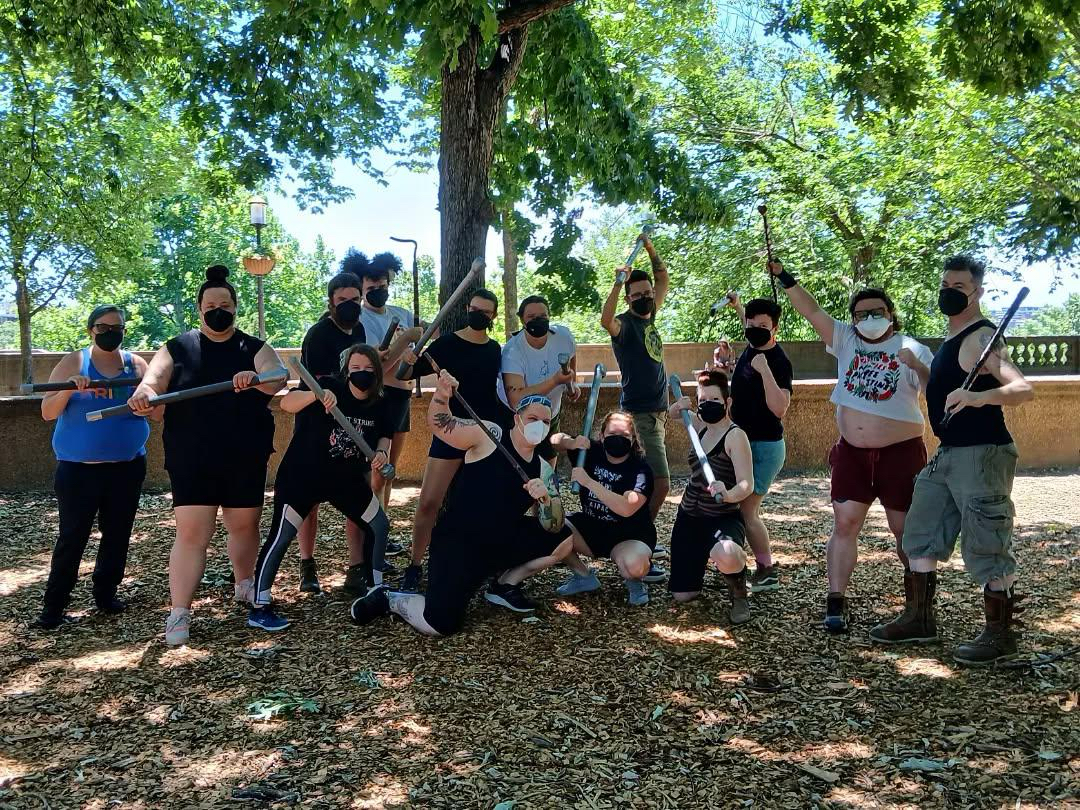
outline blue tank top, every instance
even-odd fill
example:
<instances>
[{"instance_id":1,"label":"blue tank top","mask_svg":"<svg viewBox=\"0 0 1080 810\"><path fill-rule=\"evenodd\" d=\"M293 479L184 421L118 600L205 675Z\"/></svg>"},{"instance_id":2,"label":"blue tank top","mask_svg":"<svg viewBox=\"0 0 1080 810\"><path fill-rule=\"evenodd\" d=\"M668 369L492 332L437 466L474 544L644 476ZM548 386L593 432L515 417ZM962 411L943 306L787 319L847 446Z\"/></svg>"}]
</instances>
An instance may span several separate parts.
<instances>
[{"instance_id":1,"label":"blue tank top","mask_svg":"<svg viewBox=\"0 0 1080 810\"><path fill-rule=\"evenodd\" d=\"M150 433L149 424L145 418L129 414L88 423L85 416L88 412L126 403L134 391L133 387L106 389L104 397L91 390L73 393L57 421L52 440L54 452L58 461L81 462L115 462L128 461L145 454L145 445ZM80 374L96 380L107 377L93 366L89 347L81 351ZM135 376L131 353L122 352L123 366L120 376Z\"/></svg>"}]
</instances>

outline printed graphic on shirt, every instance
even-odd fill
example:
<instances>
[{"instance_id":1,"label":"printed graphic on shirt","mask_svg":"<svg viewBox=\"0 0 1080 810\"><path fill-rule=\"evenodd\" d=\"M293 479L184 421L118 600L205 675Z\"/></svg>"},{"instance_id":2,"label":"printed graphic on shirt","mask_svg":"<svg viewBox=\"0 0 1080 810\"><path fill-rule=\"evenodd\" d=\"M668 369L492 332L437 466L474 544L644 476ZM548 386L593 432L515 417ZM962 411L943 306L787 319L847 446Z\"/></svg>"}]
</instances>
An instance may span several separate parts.
<instances>
[{"instance_id":1,"label":"printed graphic on shirt","mask_svg":"<svg viewBox=\"0 0 1080 810\"><path fill-rule=\"evenodd\" d=\"M872 402L882 402L890 400L897 392L901 371L901 367L896 355L881 351L865 352L857 349L845 373L843 383L846 390L854 396Z\"/></svg>"},{"instance_id":2,"label":"printed graphic on shirt","mask_svg":"<svg viewBox=\"0 0 1080 810\"><path fill-rule=\"evenodd\" d=\"M663 343L658 331L653 323L649 323L644 332L644 341L646 349L649 355L654 361L659 363L663 361Z\"/></svg>"},{"instance_id":3,"label":"printed graphic on shirt","mask_svg":"<svg viewBox=\"0 0 1080 810\"><path fill-rule=\"evenodd\" d=\"M345 459L362 458L361 451L340 426L336 424L329 435L329 454L331 459ZM374 419L366 419L355 417L346 417L358 432L362 433L364 429L374 427L375 423Z\"/></svg>"},{"instance_id":4,"label":"printed graphic on shirt","mask_svg":"<svg viewBox=\"0 0 1080 810\"><path fill-rule=\"evenodd\" d=\"M607 521L616 522L619 518L591 491L586 491L582 488L585 495L584 511L591 516ZM624 477L621 473L598 466L594 466L588 473L608 490L615 491L614 485ZM644 472L640 472L636 477L633 486L626 491L636 491L642 494L646 487L646 476Z\"/></svg>"}]
</instances>

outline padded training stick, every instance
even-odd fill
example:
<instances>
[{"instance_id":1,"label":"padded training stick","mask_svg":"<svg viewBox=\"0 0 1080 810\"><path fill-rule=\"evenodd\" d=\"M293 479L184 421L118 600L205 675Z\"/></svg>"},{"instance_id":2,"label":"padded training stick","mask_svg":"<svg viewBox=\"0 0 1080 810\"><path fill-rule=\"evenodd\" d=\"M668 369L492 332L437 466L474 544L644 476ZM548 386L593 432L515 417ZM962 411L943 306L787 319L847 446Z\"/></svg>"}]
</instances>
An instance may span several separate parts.
<instances>
[{"instance_id":1,"label":"padded training stick","mask_svg":"<svg viewBox=\"0 0 1080 810\"><path fill-rule=\"evenodd\" d=\"M690 442L701 467L707 485L713 484L716 480L697 433L692 424L689 410L683 410L681 413L684 425L688 433ZM676 401L682 397L681 383L677 375L673 374L669 378L669 385L672 395ZM722 495L717 493L713 496L715 501L719 503L723 500Z\"/></svg>"},{"instance_id":2,"label":"padded training stick","mask_svg":"<svg viewBox=\"0 0 1080 810\"><path fill-rule=\"evenodd\" d=\"M20 385L20 392L23 394L52 392L70 390L77 390L76 383L66 380L60 381L24 384ZM141 377L116 377L90 380L87 389L107 389L133 386L137 386L141 381Z\"/></svg>"},{"instance_id":3,"label":"padded training stick","mask_svg":"<svg viewBox=\"0 0 1080 810\"><path fill-rule=\"evenodd\" d=\"M231 379L224 381L149 397L149 406L166 405L210 395L234 390L234 385ZM105 418L131 413L130 407L126 404L95 411L91 411L86 414L87 421L98 421ZM287 380L287 370L280 367L255 376L250 388L267 383Z\"/></svg>"},{"instance_id":4,"label":"padded training stick","mask_svg":"<svg viewBox=\"0 0 1080 810\"><path fill-rule=\"evenodd\" d=\"M594 375L592 379L586 410L582 433L585 437L590 437L595 416L601 382L606 375L606 369L602 363L597 363L594 369ZM584 465L586 450L579 450L574 467L580 467ZM571 485L571 491L575 494L580 493L580 485L574 481Z\"/></svg>"},{"instance_id":5,"label":"padded training stick","mask_svg":"<svg viewBox=\"0 0 1080 810\"><path fill-rule=\"evenodd\" d=\"M383 352L388 349L400 323L400 317L395 315L392 319L378 347L379 352Z\"/></svg>"},{"instance_id":6,"label":"padded training stick","mask_svg":"<svg viewBox=\"0 0 1080 810\"><path fill-rule=\"evenodd\" d=\"M636 241L634 248L624 264L628 266L632 265L640 251L644 246L644 240L640 238ZM626 271L620 271L617 275L617 279L619 283L625 283L626 279L628 275ZM642 227L642 232L646 235L650 235L653 229L652 224L648 224Z\"/></svg>"}]
</instances>

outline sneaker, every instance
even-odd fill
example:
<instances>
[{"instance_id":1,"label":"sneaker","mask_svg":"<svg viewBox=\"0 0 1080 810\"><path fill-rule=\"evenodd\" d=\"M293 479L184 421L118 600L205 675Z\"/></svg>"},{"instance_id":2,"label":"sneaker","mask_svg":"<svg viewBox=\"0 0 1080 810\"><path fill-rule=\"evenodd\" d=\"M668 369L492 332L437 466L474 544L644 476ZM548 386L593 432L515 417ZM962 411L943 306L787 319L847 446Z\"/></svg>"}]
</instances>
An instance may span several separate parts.
<instances>
[{"instance_id":1,"label":"sneaker","mask_svg":"<svg viewBox=\"0 0 1080 810\"><path fill-rule=\"evenodd\" d=\"M179 646L187 644L189 640L190 625L191 621L190 611L186 609L173 609L168 617L165 630L165 643L170 646Z\"/></svg>"},{"instance_id":2,"label":"sneaker","mask_svg":"<svg viewBox=\"0 0 1080 810\"><path fill-rule=\"evenodd\" d=\"M648 590L644 583L640 580L626 580L625 585L628 592L628 603L633 606L642 606L648 604L649 600Z\"/></svg>"},{"instance_id":3,"label":"sneaker","mask_svg":"<svg viewBox=\"0 0 1080 810\"><path fill-rule=\"evenodd\" d=\"M234 585L234 602L246 604L252 604L255 598L254 577L249 577Z\"/></svg>"},{"instance_id":4,"label":"sneaker","mask_svg":"<svg viewBox=\"0 0 1080 810\"><path fill-rule=\"evenodd\" d=\"M826 611L823 624L825 630L832 633L843 633L848 631L849 617L848 600L843 594L831 592L827 595L826 606Z\"/></svg>"},{"instance_id":5,"label":"sneaker","mask_svg":"<svg viewBox=\"0 0 1080 810\"><path fill-rule=\"evenodd\" d=\"M750 577L749 588L749 593L759 593L778 590L780 586L778 574L778 566L775 564L768 566L764 566L758 563Z\"/></svg>"},{"instance_id":6,"label":"sneaker","mask_svg":"<svg viewBox=\"0 0 1080 810\"><path fill-rule=\"evenodd\" d=\"M364 625L382 616L388 615L390 611L386 586L379 585L373 587L363 596L353 601L350 607L350 617L354 623Z\"/></svg>"},{"instance_id":7,"label":"sneaker","mask_svg":"<svg viewBox=\"0 0 1080 810\"><path fill-rule=\"evenodd\" d=\"M70 617L66 616L62 610L58 611L45 608L39 615L36 620L31 623L30 627L34 629L43 630L53 630L59 627L60 625L70 621Z\"/></svg>"},{"instance_id":8,"label":"sneaker","mask_svg":"<svg viewBox=\"0 0 1080 810\"><path fill-rule=\"evenodd\" d=\"M381 572L384 578L397 577L400 573L400 569L387 560L384 560Z\"/></svg>"},{"instance_id":9,"label":"sneaker","mask_svg":"<svg viewBox=\"0 0 1080 810\"><path fill-rule=\"evenodd\" d=\"M668 547L661 545L657 545L654 549L652 555L654 557L664 557L668 556L669 552Z\"/></svg>"},{"instance_id":10,"label":"sneaker","mask_svg":"<svg viewBox=\"0 0 1080 810\"><path fill-rule=\"evenodd\" d=\"M648 583L659 583L664 581L667 577L667 571L651 562L649 571L642 579L643 582Z\"/></svg>"},{"instance_id":11,"label":"sneaker","mask_svg":"<svg viewBox=\"0 0 1080 810\"><path fill-rule=\"evenodd\" d=\"M249 613L247 623L249 627L258 628L270 632L275 632L283 630L290 626L290 622L286 619L276 614L270 605L253 607Z\"/></svg>"},{"instance_id":12,"label":"sneaker","mask_svg":"<svg viewBox=\"0 0 1080 810\"><path fill-rule=\"evenodd\" d=\"M520 585L501 584L493 580L488 586L483 597L490 603L507 608L515 612L524 613L534 612L538 608L537 604L529 599L524 593Z\"/></svg>"},{"instance_id":13,"label":"sneaker","mask_svg":"<svg viewBox=\"0 0 1080 810\"><path fill-rule=\"evenodd\" d=\"M359 595L365 594L371 586L367 576L365 565L364 563L359 563L348 567L345 579L343 586L343 590L348 594Z\"/></svg>"},{"instance_id":14,"label":"sneaker","mask_svg":"<svg viewBox=\"0 0 1080 810\"><path fill-rule=\"evenodd\" d=\"M128 605L125 601L120 599L114 595L107 598L99 598L95 597L95 602L98 609L101 613L112 615L118 614L127 610Z\"/></svg>"},{"instance_id":15,"label":"sneaker","mask_svg":"<svg viewBox=\"0 0 1080 810\"><path fill-rule=\"evenodd\" d=\"M415 593L419 592L423 573L422 565L410 564L405 570L399 585L399 590L405 592Z\"/></svg>"},{"instance_id":16,"label":"sneaker","mask_svg":"<svg viewBox=\"0 0 1080 810\"><path fill-rule=\"evenodd\" d=\"M386 544L384 555L391 556L398 555L404 551L404 546L403 544L393 540L389 540Z\"/></svg>"},{"instance_id":17,"label":"sneaker","mask_svg":"<svg viewBox=\"0 0 1080 810\"><path fill-rule=\"evenodd\" d=\"M299 591L307 593L321 593L321 584L318 577L316 562L313 558L300 560L300 578Z\"/></svg>"},{"instance_id":18,"label":"sneaker","mask_svg":"<svg viewBox=\"0 0 1080 810\"><path fill-rule=\"evenodd\" d=\"M594 572L591 571L587 574L583 575L575 573L561 585L556 588L556 593L561 596L569 596L598 590L601 586L599 581Z\"/></svg>"}]
</instances>

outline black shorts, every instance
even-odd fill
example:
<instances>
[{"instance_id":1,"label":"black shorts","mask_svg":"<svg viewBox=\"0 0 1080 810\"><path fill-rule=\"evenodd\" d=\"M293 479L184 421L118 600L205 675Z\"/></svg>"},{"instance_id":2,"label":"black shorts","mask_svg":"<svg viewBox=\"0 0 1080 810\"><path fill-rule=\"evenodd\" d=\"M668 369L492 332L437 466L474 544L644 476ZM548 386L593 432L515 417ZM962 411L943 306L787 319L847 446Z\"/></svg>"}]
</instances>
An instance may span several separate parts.
<instances>
[{"instance_id":1,"label":"black shorts","mask_svg":"<svg viewBox=\"0 0 1080 810\"><path fill-rule=\"evenodd\" d=\"M428 455L429 458L449 460L463 460L467 451L455 448L433 435Z\"/></svg>"},{"instance_id":2,"label":"black shorts","mask_svg":"<svg viewBox=\"0 0 1080 810\"><path fill-rule=\"evenodd\" d=\"M745 544L745 525L740 511L736 510L716 516L705 517L691 515L679 509L671 536L669 591L674 592L696 592L702 589L710 552L720 536L725 536L739 544Z\"/></svg>"},{"instance_id":3,"label":"black shorts","mask_svg":"<svg viewBox=\"0 0 1080 810\"><path fill-rule=\"evenodd\" d=\"M408 432L411 427L411 420L410 416L411 406L412 390L385 386L383 391L387 401L387 410L394 433Z\"/></svg>"},{"instance_id":4,"label":"black shorts","mask_svg":"<svg viewBox=\"0 0 1080 810\"><path fill-rule=\"evenodd\" d=\"M428 576L424 616L430 626L442 635L449 635L461 629L469 602L488 578L535 559L551 554L561 541L570 536L572 530L566 525L556 533L543 530L535 516L525 515L508 525L493 527L479 522L474 533L442 531L436 526L429 551Z\"/></svg>"},{"instance_id":5,"label":"black shorts","mask_svg":"<svg viewBox=\"0 0 1080 810\"><path fill-rule=\"evenodd\" d=\"M169 473L174 507L183 506L217 506L225 508L262 508L264 501L268 458L259 457L254 459L236 459L216 469L209 464L199 468L169 469Z\"/></svg>"},{"instance_id":6,"label":"black shorts","mask_svg":"<svg viewBox=\"0 0 1080 810\"><path fill-rule=\"evenodd\" d=\"M651 550L655 550L656 542L656 534L655 525L650 521L620 519L612 521L602 519L583 512L577 512L565 518L580 534L595 557L610 558L612 550L619 543L629 540L637 540L647 545ZM642 506L641 510L647 510L647 506Z\"/></svg>"}]
</instances>

